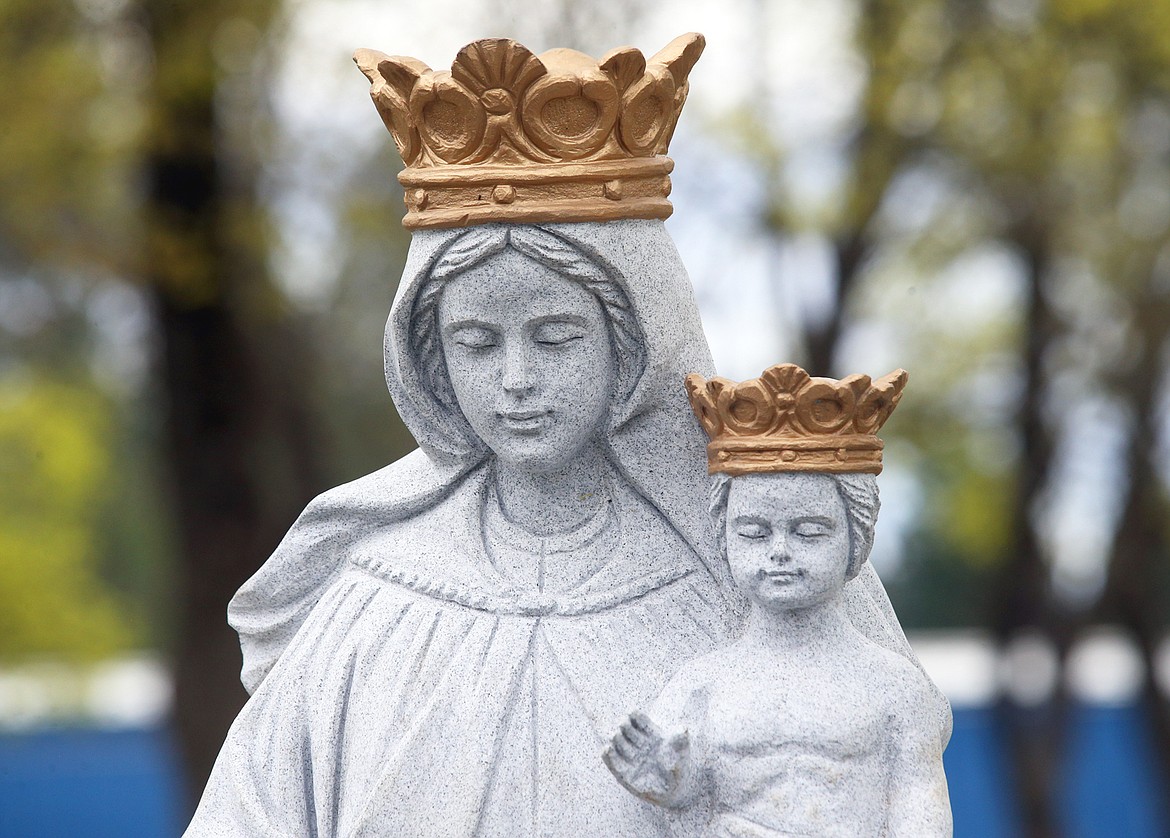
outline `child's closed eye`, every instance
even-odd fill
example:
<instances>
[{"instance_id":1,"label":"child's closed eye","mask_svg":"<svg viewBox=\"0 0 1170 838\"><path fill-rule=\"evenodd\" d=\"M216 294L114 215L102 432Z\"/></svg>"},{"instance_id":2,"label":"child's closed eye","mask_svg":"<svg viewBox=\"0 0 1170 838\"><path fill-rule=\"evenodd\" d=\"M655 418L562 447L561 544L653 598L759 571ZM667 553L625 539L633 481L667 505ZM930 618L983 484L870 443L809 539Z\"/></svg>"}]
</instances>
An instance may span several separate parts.
<instances>
[{"instance_id":1,"label":"child's closed eye","mask_svg":"<svg viewBox=\"0 0 1170 838\"><path fill-rule=\"evenodd\" d=\"M744 523L736 526L736 534L742 538L754 540L767 538L770 534L770 529L762 524L754 523Z\"/></svg>"}]
</instances>

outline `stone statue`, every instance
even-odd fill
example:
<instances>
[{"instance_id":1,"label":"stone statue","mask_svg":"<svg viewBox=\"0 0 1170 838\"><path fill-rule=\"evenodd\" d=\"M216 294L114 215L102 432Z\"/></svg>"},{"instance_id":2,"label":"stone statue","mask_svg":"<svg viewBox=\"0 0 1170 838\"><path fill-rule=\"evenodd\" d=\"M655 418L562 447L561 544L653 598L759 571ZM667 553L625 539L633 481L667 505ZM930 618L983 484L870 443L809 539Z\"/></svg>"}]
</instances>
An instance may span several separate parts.
<instances>
[{"instance_id":1,"label":"stone statue","mask_svg":"<svg viewBox=\"0 0 1170 838\"><path fill-rule=\"evenodd\" d=\"M434 72L417 60L359 49L354 59L371 82L371 95L401 154L411 248L385 332L386 379L394 402L420 449L379 471L325 493L310 504L273 555L228 605L229 621L240 634L249 699L227 736L188 836L580 836L648 838L673 834L676 813L626 794L599 759L603 744L631 707L645 706L679 665L734 638L746 609L719 554L706 513L702 436L680 384L687 372L712 370L689 280L661 220L670 214L667 145L687 93L687 77L704 45L701 36L687 34L648 60L631 47L613 51L599 61L567 49L536 56L512 40L483 40L461 49L450 71ZM905 644L877 577L864 571L851 586L849 617L878 643L893 649Z\"/></svg>"},{"instance_id":2,"label":"stone statue","mask_svg":"<svg viewBox=\"0 0 1170 838\"><path fill-rule=\"evenodd\" d=\"M874 435L896 405L908 376L901 370L875 382L862 375L841 380L813 379L791 364L771 367L761 378L741 383L690 375L686 382L696 414L710 436L710 469L714 476L711 513L722 555L750 607L743 634L734 642L683 664L646 712L634 712L614 736L603 758L619 781L638 797L667 807L699 810L693 819L710 838L779 838L783 836L951 836L951 816L942 756L951 725L946 704L914 659L876 644L857 629L848 616L844 592L867 562L880 502L875 474L881 470L881 443Z\"/></svg>"}]
</instances>

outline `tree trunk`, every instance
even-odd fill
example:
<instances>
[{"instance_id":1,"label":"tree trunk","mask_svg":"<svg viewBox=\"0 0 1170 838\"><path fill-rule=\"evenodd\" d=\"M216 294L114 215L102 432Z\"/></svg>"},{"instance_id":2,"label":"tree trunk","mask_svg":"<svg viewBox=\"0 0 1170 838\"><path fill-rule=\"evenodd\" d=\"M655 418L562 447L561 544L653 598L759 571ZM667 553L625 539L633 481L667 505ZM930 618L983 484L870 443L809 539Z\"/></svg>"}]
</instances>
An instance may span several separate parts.
<instances>
[{"instance_id":1,"label":"tree trunk","mask_svg":"<svg viewBox=\"0 0 1170 838\"><path fill-rule=\"evenodd\" d=\"M864 240L864 229L856 229L833 245L836 302L823 322L806 329L807 371L813 376L832 376L834 372L834 360L845 322L845 310L849 295L855 286L868 250ZM881 372L873 370L874 375Z\"/></svg>"},{"instance_id":2,"label":"tree trunk","mask_svg":"<svg viewBox=\"0 0 1170 838\"><path fill-rule=\"evenodd\" d=\"M1117 386L1120 392L1127 395L1136 418L1128 455L1129 486L1110 552L1105 588L1092 616L1094 622L1119 624L1135 637L1144 660L1147 676L1142 700L1150 716L1163 789L1162 800L1170 800L1170 700L1160 691L1154 678L1158 648L1167 626L1164 591L1159 585L1170 557L1165 526L1166 504L1155 462L1155 450L1160 438L1160 394L1167 375L1163 361L1170 330L1170 302L1158 288L1159 278L1151 278L1135 308L1135 322L1140 347L1136 359Z\"/></svg>"},{"instance_id":3,"label":"tree trunk","mask_svg":"<svg viewBox=\"0 0 1170 838\"><path fill-rule=\"evenodd\" d=\"M176 724L193 802L200 794L226 732L246 697L239 682L240 656L236 636L226 624L225 608L232 594L264 561L305 503L322 488L308 417L310 371L298 354L289 319L267 279L262 239L240 235L260 213L255 197L253 173L233 154L232 178L225 176L223 140L215 104L217 78L210 37L229 12L207 3L161 1L144 5L155 49L156 79L152 94L153 122L146 164L147 277L153 294L161 343L160 386L166 408L167 461L178 537L177 643L174 651Z\"/></svg>"},{"instance_id":4,"label":"tree trunk","mask_svg":"<svg viewBox=\"0 0 1170 838\"><path fill-rule=\"evenodd\" d=\"M1023 350L1024 388L1016 419L1021 438L1021 459L1017 473L1016 498L1012 508L1011 541L1000 574L992 624L1001 649L1025 630L1035 630L1045 637L1056 638L1061 632L1050 595L1048 570L1032 521L1032 513L1050 475L1054 444L1043 415L1043 398L1046 387L1044 358L1057 333L1056 320L1045 295L1044 282L1048 267L1047 244L1044 232L1025 222L1013 231L1012 240L1019 247L1027 262L1028 296L1023 325ZM1055 838L1058 830L1052 806L1062 733L1063 702L1059 699L1049 708L1022 708L1005 695L1001 697L996 711L1013 757L1024 832L1030 838Z\"/></svg>"}]
</instances>

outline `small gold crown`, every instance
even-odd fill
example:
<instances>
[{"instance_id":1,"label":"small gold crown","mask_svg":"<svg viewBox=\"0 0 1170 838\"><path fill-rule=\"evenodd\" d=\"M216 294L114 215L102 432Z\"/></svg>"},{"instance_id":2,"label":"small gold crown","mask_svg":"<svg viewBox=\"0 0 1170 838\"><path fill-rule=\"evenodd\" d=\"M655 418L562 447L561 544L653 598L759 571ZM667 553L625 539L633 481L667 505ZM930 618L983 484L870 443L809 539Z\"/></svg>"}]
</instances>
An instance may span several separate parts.
<instances>
[{"instance_id":1,"label":"small gold crown","mask_svg":"<svg viewBox=\"0 0 1170 838\"><path fill-rule=\"evenodd\" d=\"M495 221L526 222L600 221L629 218L666 218L671 214L669 174L674 164L665 154L688 92L688 75L706 45L702 35L693 33L678 37L648 61L637 48L619 47L597 60L571 49L555 49L536 56L514 40L489 39L473 42L459 51L449 72L435 72L416 59L359 48L353 60L371 82L371 96L407 167L398 176L405 190L407 229L462 226Z\"/></svg>"},{"instance_id":2,"label":"small gold crown","mask_svg":"<svg viewBox=\"0 0 1170 838\"><path fill-rule=\"evenodd\" d=\"M901 368L873 382L867 375L852 375L842 379L814 378L797 365L783 364L771 367L758 378L738 383L717 376L708 380L695 373L688 375L685 382L692 408L710 440L708 447L709 473L722 472L731 475L772 472L881 473L882 441L875 435L898 404L909 374Z\"/></svg>"}]
</instances>

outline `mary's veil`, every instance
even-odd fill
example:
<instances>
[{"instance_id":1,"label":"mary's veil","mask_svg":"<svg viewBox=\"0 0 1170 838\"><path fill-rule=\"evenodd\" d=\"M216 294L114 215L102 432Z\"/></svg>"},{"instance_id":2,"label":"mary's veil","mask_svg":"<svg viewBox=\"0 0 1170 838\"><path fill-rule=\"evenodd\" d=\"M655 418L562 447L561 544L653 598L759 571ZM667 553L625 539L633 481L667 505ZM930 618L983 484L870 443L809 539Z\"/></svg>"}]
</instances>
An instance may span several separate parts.
<instances>
[{"instance_id":1,"label":"mary's veil","mask_svg":"<svg viewBox=\"0 0 1170 838\"><path fill-rule=\"evenodd\" d=\"M467 230L441 229L415 231L400 286L387 324L384 349L387 384L398 411L420 448L381 470L326 492L310 503L266 563L237 593L228 607L229 623L240 633L243 660L242 680L250 693L256 689L326 589L346 566L348 549L371 533L439 503L467 472L483 461L487 453L430 393L410 346L410 321L416 298L436 261ZM579 250L624 288L645 338L646 366L630 396L611 406L607 438L613 466L691 546L728 595L728 609L738 613L742 607L715 545L707 512L706 438L690 410L682 382L689 372L710 376L714 371L689 279L663 223L654 219L540 225ZM859 629L874 641L916 662L877 576L868 564L846 589L849 614Z\"/></svg>"}]
</instances>

